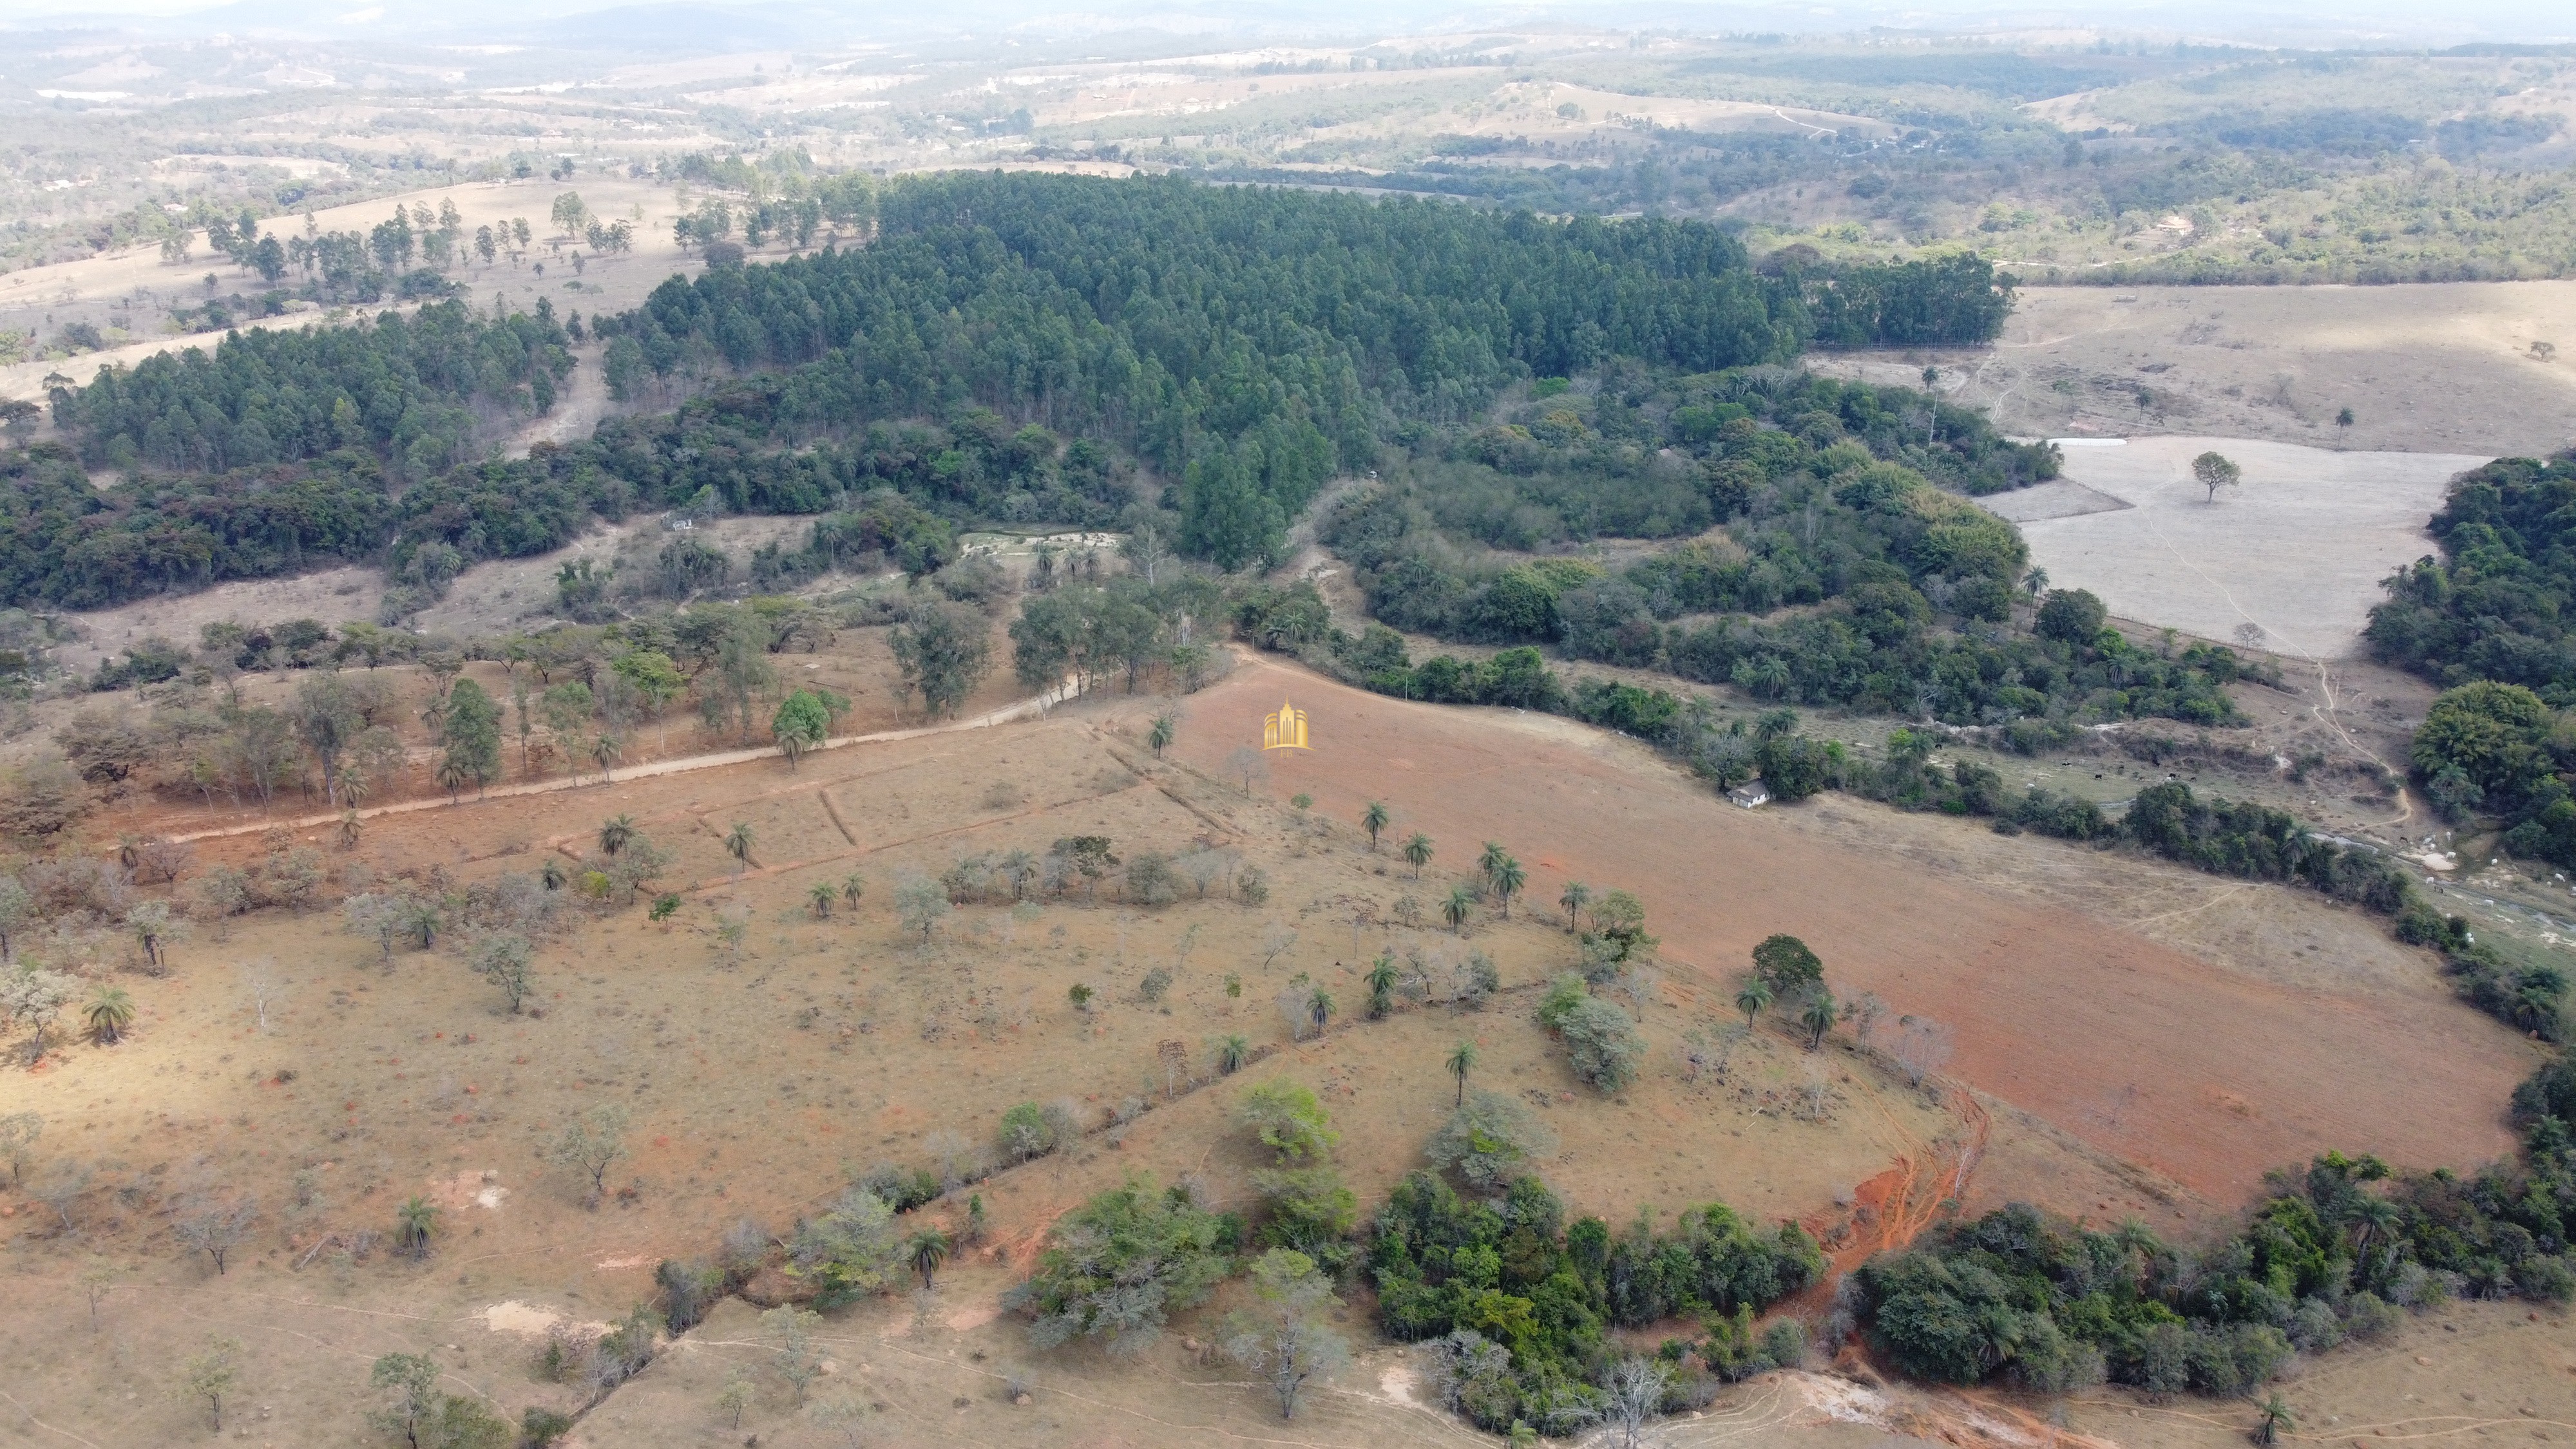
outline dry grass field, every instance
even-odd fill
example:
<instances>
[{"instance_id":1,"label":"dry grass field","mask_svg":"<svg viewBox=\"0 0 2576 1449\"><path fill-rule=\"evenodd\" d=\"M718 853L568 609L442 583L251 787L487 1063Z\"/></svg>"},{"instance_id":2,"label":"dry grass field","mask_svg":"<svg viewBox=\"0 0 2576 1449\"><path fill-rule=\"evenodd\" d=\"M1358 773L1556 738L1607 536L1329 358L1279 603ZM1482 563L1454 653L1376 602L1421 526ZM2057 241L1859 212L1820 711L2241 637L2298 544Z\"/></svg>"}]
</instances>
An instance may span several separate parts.
<instances>
[{"instance_id":1,"label":"dry grass field","mask_svg":"<svg viewBox=\"0 0 2576 1449\"><path fill-rule=\"evenodd\" d=\"M1983 407L2008 431L2031 436L2181 434L2264 439L2328 448L2409 452L2546 455L2576 440L2576 280L2371 286L2024 288L2003 336L1990 350L1901 356L1867 354L1817 360L1817 368L1912 385L1927 360L1948 374L1944 392L1962 404ZM2533 343L2549 343L2550 360L2534 356ZM2346 407L2355 415L2349 427L2335 421Z\"/></svg>"},{"instance_id":2,"label":"dry grass field","mask_svg":"<svg viewBox=\"0 0 2576 1449\"><path fill-rule=\"evenodd\" d=\"M831 1372L798 1404L747 1306L730 1303L582 1421L578 1445L841 1445L850 1414L870 1444L1473 1443L1419 1398L1401 1347L1368 1345L1363 1294L1344 1313L1365 1351L1287 1435L1236 1371L1190 1352L1221 1301L1135 1361L1035 1350L998 1301L1059 1213L1130 1173L1197 1178L1220 1204L1244 1202L1255 1157L1229 1117L1240 1084L1284 1073L1315 1088L1345 1136L1338 1158L1365 1203L1414 1165L1452 1090L1440 1062L1461 1037L1480 1044L1479 1081L1531 1101L1563 1142L1544 1170L1576 1209L1620 1219L1714 1199L1856 1244L1853 1216L1929 1167L1962 1170L1970 1210L2018 1196L2101 1222L2138 1214L2185 1238L2215 1226L2269 1166L2336 1144L2412 1162L2469 1161L2505 1148L2496 1109L2529 1055L2361 918L2305 900L1853 805L1748 814L1707 796L1630 743L1552 720L1391 702L1258 660L1187 700L1104 694L1030 721L653 776L376 816L352 849L313 826L288 843L249 830L200 840L195 872L295 843L324 851L337 891L380 881L486 882L582 851L604 817L622 813L671 851L680 911L662 926L636 908L575 908L543 941L531 1010L514 1016L447 944L382 955L325 907L198 924L155 977L111 937L21 942L134 992L139 1029L114 1048L59 1039L38 1071L0 1073L0 1109L46 1116L25 1186L0 1198L0 1340L15 1423L35 1442L178 1444L205 1436L203 1410L174 1391L180 1362L214 1330L243 1340L243 1382L226 1422L271 1446L368 1443L366 1366L391 1350L433 1353L447 1384L507 1413L577 1398L532 1372L548 1323L605 1323L647 1296L660 1258L702 1252L741 1218L779 1232L874 1162L925 1165L947 1131L982 1144L1011 1103L1072 1097L1091 1129L1081 1145L983 1183L991 1236L923 1295L876 1300L826 1322ZM1681 1035L1732 1016L1721 983L1752 938L1777 928L1808 936L1836 984L1954 1024L1960 1096L1913 1091L1844 1035L1815 1055L1768 1031L1736 1049L1722 1075L1684 1073ZM1528 991L1573 957L1544 904L1571 877L1639 890L1664 941L1660 982L1638 1008L1652 1055L1642 1080L1613 1099L1580 1087L1528 1014ZM1265 903L1184 896L1158 909L1112 899L969 899L922 937L894 916L899 881L1075 834L1264 870ZM1858 1370L1766 1376L1660 1431L1659 1443L1853 1444L2036 1420L2036 1409L1879 1384ZM1482 1012L1425 1006L1294 1042L1277 1001L1300 978L1355 1004L1363 962L1378 950L1495 959L1504 991ZM1402 898L1436 900L1489 837L1529 859L1538 915L1479 912L1463 934L1396 924ZM582 1112L614 1101L631 1120L599 1206L536 1148ZM1222 759L1283 693L1312 712L1318 747L1243 789ZM222 1275L171 1239L175 1211L207 1192L256 1198L259 1216ZM876 630L860 630L812 661L860 702L851 729L897 725ZM2230 1426L2096 1394L2085 1428L2121 1443L2217 1443ZM1439 843L1423 880L1348 824L1369 797ZM258 820L145 798L91 822L94 835ZM440 1237L420 1263L366 1242L414 1194L440 1205ZM2564 1340L2510 1333L2495 1384L2530 1384ZM1233 1033L1265 1055L1235 1080L1214 1078L1209 1043ZM77 1275L94 1262L123 1269L92 1326ZM712 1401L735 1370L759 1386L738 1430ZM1171 760L1143 748L1145 722L1167 707L1182 715ZM863 901L818 917L808 892L857 874ZM738 821L758 842L738 876L719 839ZM90 1175L59 1212L35 1190L81 1169ZM2375 1405L2385 1384L2364 1374L2332 1390ZM2410 1340L2429 1356L2465 1346L2429 1327ZM727 743L680 730L672 754ZM968 712L1009 700L994 682Z\"/></svg>"}]
</instances>

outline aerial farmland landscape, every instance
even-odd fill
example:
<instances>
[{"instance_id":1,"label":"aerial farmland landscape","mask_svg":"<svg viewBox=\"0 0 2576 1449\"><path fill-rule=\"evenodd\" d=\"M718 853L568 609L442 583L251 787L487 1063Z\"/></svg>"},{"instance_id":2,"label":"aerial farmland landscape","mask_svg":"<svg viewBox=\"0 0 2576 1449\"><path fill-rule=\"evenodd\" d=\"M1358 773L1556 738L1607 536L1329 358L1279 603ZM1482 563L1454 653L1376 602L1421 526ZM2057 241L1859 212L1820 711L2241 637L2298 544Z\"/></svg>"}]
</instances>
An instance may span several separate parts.
<instances>
[{"instance_id":1,"label":"aerial farmland landscape","mask_svg":"<svg viewBox=\"0 0 2576 1449\"><path fill-rule=\"evenodd\" d=\"M2059 10L1746 6L883 8L838 4L95 5L0 5L0 1444L352 1446L2009 1446L2576 1443L2576 27L2550 7Z\"/></svg>"}]
</instances>

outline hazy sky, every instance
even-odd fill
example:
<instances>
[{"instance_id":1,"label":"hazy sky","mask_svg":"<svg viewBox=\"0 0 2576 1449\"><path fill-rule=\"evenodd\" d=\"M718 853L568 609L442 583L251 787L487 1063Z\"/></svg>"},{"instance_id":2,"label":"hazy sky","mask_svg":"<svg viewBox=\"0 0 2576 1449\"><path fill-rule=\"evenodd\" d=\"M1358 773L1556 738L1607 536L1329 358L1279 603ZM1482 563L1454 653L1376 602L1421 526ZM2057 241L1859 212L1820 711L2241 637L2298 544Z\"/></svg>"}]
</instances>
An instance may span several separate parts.
<instances>
[{"instance_id":1,"label":"hazy sky","mask_svg":"<svg viewBox=\"0 0 2576 1449\"><path fill-rule=\"evenodd\" d=\"M1947 31L2106 27L2125 31L2279 43L2435 45L2465 41L2562 42L2576 40L2576 4L2568 0L2460 0L2436 7L2419 0L2328 0L2241 4L2215 0L2086 0L2081 5L2029 0L1913 0L1904 3L1698 4L1656 0L1312 0L1267 4L1257 0L1096 0L1071 6L1007 0L953 0L936 8L882 0L691 0L676 4L616 4L606 0L0 0L0 24L98 25L141 20L149 29L302 33L363 39L365 35L511 33L535 22L614 10L745 10L821 34L881 29L889 33L1063 33L1139 28L1197 32L1370 35L1558 22L1713 33L1756 31L1838 34L1879 26Z\"/></svg>"}]
</instances>

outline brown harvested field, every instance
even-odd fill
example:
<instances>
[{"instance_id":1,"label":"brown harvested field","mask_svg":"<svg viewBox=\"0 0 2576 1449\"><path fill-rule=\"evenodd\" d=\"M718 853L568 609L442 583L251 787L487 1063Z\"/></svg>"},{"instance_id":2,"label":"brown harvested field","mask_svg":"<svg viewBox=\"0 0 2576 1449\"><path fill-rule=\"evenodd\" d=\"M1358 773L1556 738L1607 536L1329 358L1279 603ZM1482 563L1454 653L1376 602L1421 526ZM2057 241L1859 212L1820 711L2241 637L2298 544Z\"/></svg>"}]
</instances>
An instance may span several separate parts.
<instances>
[{"instance_id":1,"label":"brown harvested field","mask_svg":"<svg viewBox=\"0 0 2576 1449\"><path fill-rule=\"evenodd\" d=\"M1647 900L1678 988L1722 1001L1754 942L1777 930L1800 935L1819 951L1839 992L1875 991L1896 1012L1924 1012L1957 1028L1953 1074L2099 1148L2145 1165L2222 1204L2242 1200L2266 1170L2329 1148L2373 1151L2414 1166L2475 1164L2510 1151L2502 1106L2535 1059L2524 1042L2443 994L2426 956L2420 991L2340 990L2328 979L2290 985L2196 959L2124 929L2114 916L2038 906L1914 863L1882 840L1831 837L1797 811L1732 809L1635 746L1548 718L1408 704L1352 690L1264 659L1193 699L1180 753L1211 767L1285 695L1312 712L1316 752L1274 765L1272 793L1311 792L1319 811L1351 819L1369 798L1391 803L1398 833L1423 829L1451 859L1498 838L1533 860L1531 898L1549 901L1568 877L1635 890ZM2341 914L2326 905L2279 894L2273 910Z\"/></svg>"}]
</instances>

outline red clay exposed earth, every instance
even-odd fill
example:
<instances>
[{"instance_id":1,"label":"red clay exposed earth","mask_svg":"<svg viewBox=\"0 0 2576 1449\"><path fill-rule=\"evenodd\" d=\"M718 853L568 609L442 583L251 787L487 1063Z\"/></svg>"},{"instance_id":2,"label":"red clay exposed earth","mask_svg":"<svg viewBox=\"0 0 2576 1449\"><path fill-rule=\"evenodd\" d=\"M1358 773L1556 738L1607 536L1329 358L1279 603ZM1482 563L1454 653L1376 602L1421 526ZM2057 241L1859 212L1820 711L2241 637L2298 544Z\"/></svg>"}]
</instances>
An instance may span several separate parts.
<instances>
[{"instance_id":1,"label":"red clay exposed earth","mask_svg":"<svg viewBox=\"0 0 2576 1449\"><path fill-rule=\"evenodd\" d=\"M2078 913L2043 910L1960 881L1927 879L1901 859L1810 838L1775 811L1738 810L1630 742L1536 715L1413 704L1334 684L1278 660L1256 659L1189 701L1178 753L1220 776L1229 751L1261 738L1261 717L1288 696L1311 714L1313 752L1270 754L1269 794L1311 793L1318 809L1347 822L1372 798L1389 803L1396 840L1419 828L1435 839L1442 864L1458 865L1489 839L1504 842L1531 865L1527 899L1544 911L1568 878L1634 890L1645 900L1674 984L1712 1004L1731 999L1733 979L1754 943L1777 930L1801 935L1821 954L1839 995L1875 991L1895 1013L1928 1013L1957 1031L1949 1074L2219 1202L2240 1202L2269 1170L2331 1148L2374 1152L2408 1166L2472 1166L2510 1151L2503 1109L2529 1055L2507 1030L2449 999L2292 990L2242 977ZM2299 897L2290 909L2332 909Z\"/></svg>"}]
</instances>

